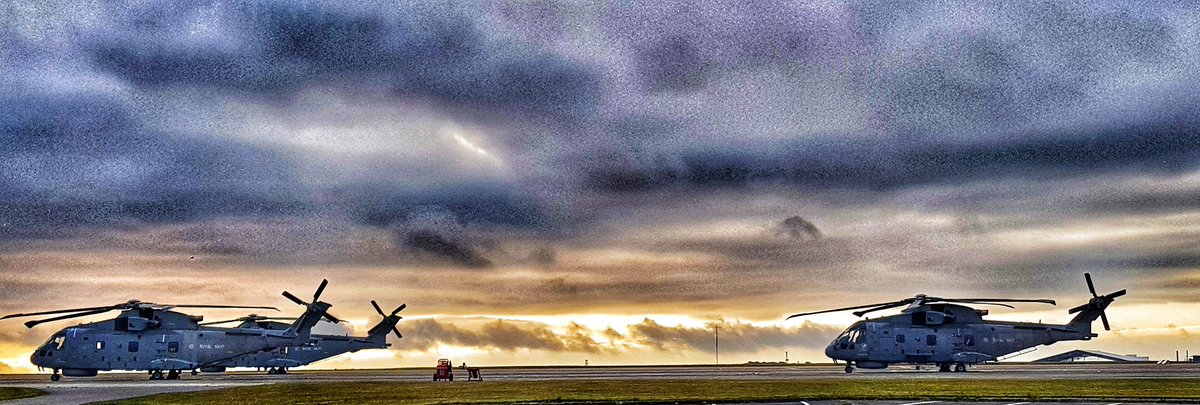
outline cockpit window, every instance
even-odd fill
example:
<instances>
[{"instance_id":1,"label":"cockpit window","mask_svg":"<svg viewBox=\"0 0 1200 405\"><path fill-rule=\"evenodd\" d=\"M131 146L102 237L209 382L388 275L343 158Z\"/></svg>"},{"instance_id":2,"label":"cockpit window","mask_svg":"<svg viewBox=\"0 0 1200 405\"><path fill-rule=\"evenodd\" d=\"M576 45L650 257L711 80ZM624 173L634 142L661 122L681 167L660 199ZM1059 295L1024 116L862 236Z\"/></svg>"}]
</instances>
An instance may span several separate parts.
<instances>
[{"instance_id":1,"label":"cockpit window","mask_svg":"<svg viewBox=\"0 0 1200 405\"><path fill-rule=\"evenodd\" d=\"M65 343L65 335L57 335L52 338L52 343L55 350L61 350L63 346Z\"/></svg>"}]
</instances>

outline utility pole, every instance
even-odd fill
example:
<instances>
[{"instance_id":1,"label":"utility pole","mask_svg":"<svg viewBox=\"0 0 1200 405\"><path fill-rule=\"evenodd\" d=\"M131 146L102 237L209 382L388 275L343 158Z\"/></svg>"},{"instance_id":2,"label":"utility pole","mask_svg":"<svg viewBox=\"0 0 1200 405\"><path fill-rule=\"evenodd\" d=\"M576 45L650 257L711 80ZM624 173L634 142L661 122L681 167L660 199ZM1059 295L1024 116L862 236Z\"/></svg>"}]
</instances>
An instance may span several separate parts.
<instances>
[{"instance_id":1,"label":"utility pole","mask_svg":"<svg viewBox=\"0 0 1200 405\"><path fill-rule=\"evenodd\" d=\"M789 362L789 360L788 351L785 351L785 364L788 364Z\"/></svg>"},{"instance_id":2,"label":"utility pole","mask_svg":"<svg viewBox=\"0 0 1200 405\"><path fill-rule=\"evenodd\" d=\"M715 341L715 363L719 366L719 335L720 325L714 325Z\"/></svg>"}]
</instances>

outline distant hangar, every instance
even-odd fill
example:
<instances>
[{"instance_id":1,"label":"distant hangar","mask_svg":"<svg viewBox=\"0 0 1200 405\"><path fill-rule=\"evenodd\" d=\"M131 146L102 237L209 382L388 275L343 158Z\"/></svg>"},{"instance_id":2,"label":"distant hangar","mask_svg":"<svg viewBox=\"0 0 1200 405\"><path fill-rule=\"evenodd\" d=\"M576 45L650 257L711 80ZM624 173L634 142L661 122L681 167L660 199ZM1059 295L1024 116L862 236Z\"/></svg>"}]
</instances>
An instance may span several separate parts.
<instances>
[{"instance_id":1,"label":"distant hangar","mask_svg":"<svg viewBox=\"0 0 1200 405\"><path fill-rule=\"evenodd\" d=\"M1074 350L1070 351L1032 361L1038 363L1059 363L1082 362L1150 362L1149 356L1139 356L1135 354L1120 355L1096 350Z\"/></svg>"}]
</instances>

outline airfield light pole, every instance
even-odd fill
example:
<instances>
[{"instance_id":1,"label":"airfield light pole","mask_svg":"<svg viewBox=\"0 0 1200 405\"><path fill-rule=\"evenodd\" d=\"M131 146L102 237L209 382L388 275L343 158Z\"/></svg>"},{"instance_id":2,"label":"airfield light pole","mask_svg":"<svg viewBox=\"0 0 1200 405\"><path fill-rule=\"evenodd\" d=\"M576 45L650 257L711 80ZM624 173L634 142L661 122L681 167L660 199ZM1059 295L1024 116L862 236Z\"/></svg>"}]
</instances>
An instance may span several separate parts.
<instances>
[{"instance_id":1,"label":"airfield light pole","mask_svg":"<svg viewBox=\"0 0 1200 405\"><path fill-rule=\"evenodd\" d=\"M719 365L719 335L720 325L714 325L715 341L715 364Z\"/></svg>"}]
</instances>

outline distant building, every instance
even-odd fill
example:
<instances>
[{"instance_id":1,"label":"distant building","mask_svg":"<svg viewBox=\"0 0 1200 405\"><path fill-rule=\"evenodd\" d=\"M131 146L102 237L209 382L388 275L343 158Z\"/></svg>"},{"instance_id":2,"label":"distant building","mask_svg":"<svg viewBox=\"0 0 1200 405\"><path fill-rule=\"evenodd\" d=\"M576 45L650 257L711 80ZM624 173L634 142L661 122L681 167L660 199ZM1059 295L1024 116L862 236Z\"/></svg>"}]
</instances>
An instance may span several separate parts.
<instances>
[{"instance_id":1,"label":"distant building","mask_svg":"<svg viewBox=\"0 0 1200 405\"><path fill-rule=\"evenodd\" d=\"M1120 355L1096 350L1074 350L1035 360L1032 362L1047 363L1091 362L1146 362L1150 361L1149 356L1139 356L1135 354Z\"/></svg>"}]
</instances>

